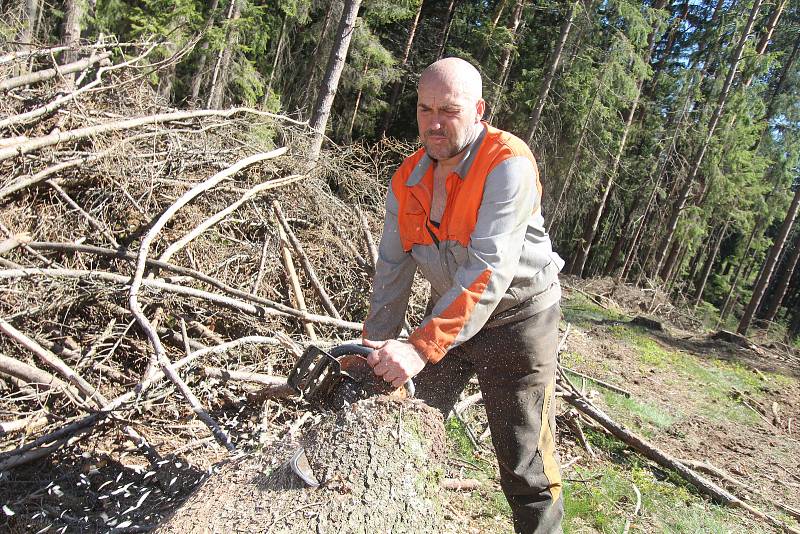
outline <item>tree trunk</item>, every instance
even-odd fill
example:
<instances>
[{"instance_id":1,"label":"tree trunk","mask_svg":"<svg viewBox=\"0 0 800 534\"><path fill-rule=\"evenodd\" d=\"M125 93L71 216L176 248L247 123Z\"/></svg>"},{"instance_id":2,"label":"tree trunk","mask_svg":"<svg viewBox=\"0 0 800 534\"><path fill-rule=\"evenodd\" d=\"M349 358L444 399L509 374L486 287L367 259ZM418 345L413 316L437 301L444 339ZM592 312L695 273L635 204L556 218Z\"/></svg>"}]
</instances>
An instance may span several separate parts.
<instances>
[{"instance_id":1,"label":"tree trunk","mask_svg":"<svg viewBox=\"0 0 800 534\"><path fill-rule=\"evenodd\" d=\"M769 307L764 316L764 321L773 321L786 295L792 276L795 272L797 266L800 259L800 232L799 232L794 244L794 249L786 264L785 268L781 272L781 276L777 284Z\"/></svg>"},{"instance_id":2,"label":"tree trunk","mask_svg":"<svg viewBox=\"0 0 800 534\"><path fill-rule=\"evenodd\" d=\"M511 36L511 42L504 46L498 84L492 104L489 108L489 113L486 121L491 123L499 108L502 96L510 68L511 62L511 57L514 51L517 33L522 17L525 0L517 0L513 14L512 19L508 25L508 29Z\"/></svg>"},{"instance_id":3,"label":"tree trunk","mask_svg":"<svg viewBox=\"0 0 800 534\"><path fill-rule=\"evenodd\" d=\"M743 56L744 48L751 30L763 0L755 0L747 22L731 59L729 71L719 95L717 104L711 117L706 136L694 158L688 175L678 197L675 201L670 219L666 227L655 271L659 270L664 260L666 251L673 239L680 215L685 207L688 197L705 155L710 144L723 111L735 76Z\"/></svg>"},{"instance_id":4,"label":"tree trunk","mask_svg":"<svg viewBox=\"0 0 800 534\"><path fill-rule=\"evenodd\" d=\"M750 300L745 309L736 332L745 335L767 287L771 279L778 258L786 242L788 236L798 212L800 205L800 187L798 187L795 193L791 204L774 243L769 252L763 266L761 274L758 278Z\"/></svg>"},{"instance_id":5,"label":"tree trunk","mask_svg":"<svg viewBox=\"0 0 800 534\"><path fill-rule=\"evenodd\" d=\"M625 149L627 140L638 105L645 79L643 77L638 80L634 97L627 114L622 135L610 169L599 188L599 197L593 209L588 215L584 233L579 245L579 250L574 260L574 268L570 271L573 275L582 276L583 272L600 219L603 213ZM643 59L643 63L649 63L656 41L657 28L653 28L648 37L648 47ZM651 9L660 10L667 0L656 0Z\"/></svg>"},{"instance_id":6,"label":"tree trunk","mask_svg":"<svg viewBox=\"0 0 800 534\"><path fill-rule=\"evenodd\" d=\"M213 73L209 91L209 97L207 103L208 109L218 109L222 107L225 90L228 80L228 75L233 51L237 47L239 31L235 22L241 17L242 2L245 0L231 0L227 18L229 26L225 46L219 51Z\"/></svg>"},{"instance_id":7,"label":"tree trunk","mask_svg":"<svg viewBox=\"0 0 800 534\"><path fill-rule=\"evenodd\" d=\"M348 139L352 140L352 135L359 107L363 92L363 88L360 87L355 100L353 112L349 126L347 135ZM364 69L362 73L362 80L366 77L369 67L369 59L365 63Z\"/></svg>"},{"instance_id":8,"label":"tree trunk","mask_svg":"<svg viewBox=\"0 0 800 534\"><path fill-rule=\"evenodd\" d=\"M744 266L747 262L751 262L752 258L749 253L750 253L752 242L755 236L759 231L759 224L756 223L748 238L742 258L748 261L741 261L737 267L736 272L732 281L727 295L720 312L720 323L725 319L730 310L730 305L732 301L732 296L735 294L741 274L745 271Z\"/></svg>"},{"instance_id":9,"label":"tree trunk","mask_svg":"<svg viewBox=\"0 0 800 534\"><path fill-rule=\"evenodd\" d=\"M722 242L725 238L730 221L726 221L717 238L707 258L698 283L696 289L694 304L695 308L699 304L702 299L707 282L716 259Z\"/></svg>"},{"instance_id":10,"label":"tree trunk","mask_svg":"<svg viewBox=\"0 0 800 534\"><path fill-rule=\"evenodd\" d=\"M24 13L17 39L19 42L19 50L24 51L29 50L35 38L35 30L39 9L39 0L26 0Z\"/></svg>"},{"instance_id":11,"label":"tree trunk","mask_svg":"<svg viewBox=\"0 0 800 534\"><path fill-rule=\"evenodd\" d=\"M489 108L489 115L486 120L491 123L500 108L500 100L502 99L508 77L508 73L511 68L511 56L514 52L517 38L517 31L519 28L519 24L522 20L522 11L525 6L525 0L517 0L514 10L514 14L508 27L508 30L511 35L511 42L503 48L503 58L500 64L500 77L492 104Z\"/></svg>"},{"instance_id":12,"label":"tree trunk","mask_svg":"<svg viewBox=\"0 0 800 534\"><path fill-rule=\"evenodd\" d=\"M65 12L61 30L61 43L72 48L64 52L62 59L62 63L72 63L78 60L78 51L76 49L80 42L81 26L81 20L83 16L83 0L66 0L64 6ZM74 86L75 74L64 74L64 79L67 85L66 90L71 90Z\"/></svg>"},{"instance_id":13,"label":"tree trunk","mask_svg":"<svg viewBox=\"0 0 800 534\"><path fill-rule=\"evenodd\" d=\"M337 31L337 38L331 51L326 69L325 75L322 81L313 114L310 121L310 127L315 133L309 152L309 159L314 162L318 158L323 142L325 130L338 86L339 81L345 62L356 21L361 0L346 0Z\"/></svg>"},{"instance_id":14,"label":"tree trunk","mask_svg":"<svg viewBox=\"0 0 800 534\"><path fill-rule=\"evenodd\" d=\"M478 63L482 65L485 63L488 53L491 49L494 33L507 3L507 0L500 0L495 8L495 13L489 30L487 33L484 45L481 50L478 57Z\"/></svg>"},{"instance_id":15,"label":"tree trunk","mask_svg":"<svg viewBox=\"0 0 800 534\"><path fill-rule=\"evenodd\" d=\"M395 532L442 532L446 530L440 498L440 478L446 456L444 428L440 414L423 403L372 398L358 403L335 414L329 414L303 438L306 457L320 485L313 489L307 489L285 464L266 474L265 464L270 464L270 456L230 461L203 483L176 512L159 526L155 532L181 534L216 532L290 533L307 532L334 534L354 532L382 533ZM307 509L308 514L297 513Z\"/></svg>"},{"instance_id":16,"label":"tree trunk","mask_svg":"<svg viewBox=\"0 0 800 534\"><path fill-rule=\"evenodd\" d=\"M269 97L276 73L284 45L286 32L287 16L284 14L275 54L272 65L268 82L266 88L264 96L265 102Z\"/></svg>"},{"instance_id":17,"label":"tree trunk","mask_svg":"<svg viewBox=\"0 0 800 534\"><path fill-rule=\"evenodd\" d=\"M205 70L208 57L209 42L205 38L200 46L200 55L191 80L190 89L190 104L193 108L198 101L201 87L206 75ZM211 0L211 4L209 8L209 14L204 27L204 33L208 32L214 24L219 3L219 0Z\"/></svg>"},{"instance_id":18,"label":"tree trunk","mask_svg":"<svg viewBox=\"0 0 800 534\"><path fill-rule=\"evenodd\" d=\"M637 196L627 210L623 209L624 213L623 222L620 228L619 235L611 252L604 268L604 274L611 277L618 267L620 256L628 239L629 233L629 227L641 199Z\"/></svg>"},{"instance_id":19,"label":"tree trunk","mask_svg":"<svg viewBox=\"0 0 800 534\"><path fill-rule=\"evenodd\" d=\"M562 56L564 47L566 43L573 25L576 11L576 2L569 5L567 15L562 25L558 41L551 54L548 67L544 78L541 83L536 105L530 118L530 125L526 137L528 146L531 146L540 122L541 114L549 93L550 88Z\"/></svg>"},{"instance_id":20,"label":"tree trunk","mask_svg":"<svg viewBox=\"0 0 800 534\"><path fill-rule=\"evenodd\" d=\"M583 124L577 145L572 152L572 156L569 167L556 203L552 210L552 214L549 225L547 229L548 234L559 216L559 211L566 192L571 184L571 180L579 162L581 149L586 136L589 129L588 124L600 94L600 89L604 83L606 70L604 69L595 88L593 98Z\"/></svg>"},{"instance_id":21,"label":"tree trunk","mask_svg":"<svg viewBox=\"0 0 800 534\"><path fill-rule=\"evenodd\" d=\"M440 36L440 40L438 45L437 60L443 58L444 52L449 35L450 30L453 17L454 17L455 6L456 0L450 0L446 16L445 23Z\"/></svg>"},{"instance_id":22,"label":"tree trunk","mask_svg":"<svg viewBox=\"0 0 800 534\"><path fill-rule=\"evenodd\" d=\"M404 72L408 62L412 48L424 2L425 1L421 0L418 8L409 30L409 36L405 46L403 57L400 66L400 70ZM391 122L400 95L402 84L399 78L393 85L389 105L384 116L384 120L381 137L385 137L387 131Z\"/></svg>"}]
</instances>

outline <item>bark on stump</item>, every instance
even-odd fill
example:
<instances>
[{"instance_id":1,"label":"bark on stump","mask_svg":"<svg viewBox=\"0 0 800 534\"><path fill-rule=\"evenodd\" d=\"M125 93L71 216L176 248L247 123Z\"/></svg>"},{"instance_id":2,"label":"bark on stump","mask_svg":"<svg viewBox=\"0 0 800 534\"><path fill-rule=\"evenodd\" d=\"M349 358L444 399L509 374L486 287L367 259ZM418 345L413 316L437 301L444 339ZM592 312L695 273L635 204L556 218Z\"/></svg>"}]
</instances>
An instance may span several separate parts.
<instances>
[{"instance_id":1,"label":"bark on stump","mask_svg":"<svg viewBox=\"0 0 800 534\"><path fill-rule=\"evenodd\" d=\"M439 495L445 455L445 435L440 413L419 401L401 401L385 398L372 398L360 402L323 420L303 439L307 457L320 484L318 488L305 488L286 463L268 473L261 469L257 457L227 463L200 486L179 509L155 530L160 533L249 532L289 533L293 532L340 533L400 533L441 532L446 531Z\"/></svg>"}]
</instances>

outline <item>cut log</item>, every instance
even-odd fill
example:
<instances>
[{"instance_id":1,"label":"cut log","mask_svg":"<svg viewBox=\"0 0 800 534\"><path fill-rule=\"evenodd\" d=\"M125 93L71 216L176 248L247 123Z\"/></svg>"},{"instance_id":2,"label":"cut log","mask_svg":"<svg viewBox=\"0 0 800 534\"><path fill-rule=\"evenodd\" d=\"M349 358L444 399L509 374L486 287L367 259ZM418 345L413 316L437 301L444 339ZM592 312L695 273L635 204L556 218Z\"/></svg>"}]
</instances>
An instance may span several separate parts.
<instances>
[{"instance_id":1,"label":"cut log","mask_svg":"<svg viewBox=\"0 0 800 534\"><path fill-rule=\"evenodd\" d=\"M629 322L631 325L640 326L647 329L655 331L664 332L665 328L662 322L652 318L643 316L637 316Z\"/></svg>"},{"instance_id":2,"label":"cut log","mask_svg":"<svg viewBox=\"0 0 800 534\"><path fill-rule=\"evenodd\" d=\"M399 401L386 398L371 398L357 403L323 420L303 439L306 455L320 486L307 489L286 464L267 472L258 465L267 462L270 455L230 461L203 483L178 510L157 528L155 532L182 534L206 532L270 532L275 533L314 532L318 533L369 532L419 533L448 531L439 497L441 490L442 462L445 457L445 438L442 417L437 411L418 401Z\"/></svg>"}]
</instances>

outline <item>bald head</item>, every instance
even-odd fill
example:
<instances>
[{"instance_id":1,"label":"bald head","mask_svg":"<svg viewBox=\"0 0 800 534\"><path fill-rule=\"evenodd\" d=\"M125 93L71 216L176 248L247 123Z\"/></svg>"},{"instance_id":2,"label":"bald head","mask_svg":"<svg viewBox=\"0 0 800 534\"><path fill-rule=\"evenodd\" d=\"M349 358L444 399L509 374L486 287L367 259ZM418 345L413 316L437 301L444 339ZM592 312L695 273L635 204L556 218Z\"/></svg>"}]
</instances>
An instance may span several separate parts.
<instances>
[{"instance_id":1,"label":"bald head","mask_svg":"<svg viewBox=\"0 0 800 534\"><path fill-rule=\"evenodd\" d=\"M446 167L453 166L460 160L467 145L476 139L482 129L480 122L485 109L485 103L481 97L482 87L480 74L470 63L457 58L446 58L438 61L429 66L421 75L417 93L417 119L420 137L428 156Z\"/></svg>"},{"instance_id":2,"label":"bald head","mask_svg":"<svg viewBox=\"0 0 800 534\"><path fill-rule=\"evenodd\" d=\"M430 83L438 84L456 90L471 101L478 101L482 96L482 82L481 75L475 67L463 59L452 57L439 60L427 67L421 75L419 83L420 87Z\"/></svg>"}]
</instances>

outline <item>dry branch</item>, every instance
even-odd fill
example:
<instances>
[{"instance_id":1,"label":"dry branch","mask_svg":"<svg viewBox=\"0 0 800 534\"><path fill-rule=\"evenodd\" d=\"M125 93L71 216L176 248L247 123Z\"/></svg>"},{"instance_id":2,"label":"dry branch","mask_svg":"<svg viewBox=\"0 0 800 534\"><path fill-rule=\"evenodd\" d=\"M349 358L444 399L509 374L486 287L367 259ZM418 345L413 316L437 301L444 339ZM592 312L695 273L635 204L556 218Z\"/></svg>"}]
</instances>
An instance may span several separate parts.
<instances>
[{"instance_id":1,"label":"dry branch","mask_svg":"<svg viewBox=\"0 0 800 534\"><path fill-rule=\"evenodd\" d=\"M213 116L229 118L234 115L244 113L253 114L296 124L305 124L283 116L249 108L233 108L226 110L199 110L158 114L138 118L112 122L61 132L55 132L45 136L34 138L24 142L0 149L0 161L30 153L43 148L67 142L75 141L110 132L131 129L146 125L180 121L188 119Z\"/></svg>"},{"instance_id":2,"label":"dry branch","mask_svg":"<svg viewBox=\"0 0 800 534\"><path fill-rule=\"evenodd\" d=\"M378 255L377 247L376 247L374 239L370 230L367 218L360 207L356 206L355 209L358 215L361 225L364 237L372 267L374 269L377 263Z\"/></svg>"},{"instance_id":3,"label":"dry branch","mask_svg":"<svg viewBox=\"0 0 800 534\"><path fill-rule=\"evenodd\" d=\"M363 323L340 321L333 318L312 314L293 314L284 312L267 305L255 305L225 296L175 284L168 283L158 279L143 279L142 286L168 291L173 293L205 300L252 316L261 317L269 315L294 316L306 321L329 325L361 332L363 328ZM41 276L71 278L106 281L126 285L130 283L130 277L102 271L63 269L20 268L0 270L0 280Z\"/></svg>"},{"instance_id":4,"label":"dry branch","mask_svg":"<svg viewBox=\"0 0 800 534\"><path fill-rule=\"evenodd\" d=\"M73 391L75 399L79 397L78 391L50 373L10 357L0 354L0 372L17 378L29 384L34 384L41 385L53 388L61 388L68 392Z\"/></svg>"},{"instance_id":5,"label":"dry branch","mask_svg":"<svg viewBox=\"0 0 800 534\"><path fill-rule=\"evenodd\" d=\"M168 209L164 211L142 239L139 250L135 273L129 289L129 307L140 326L144 330L154 349L154 355L140 385L140 392L146 391L151 376L156 364L166 365L165 370L170 378L177 384L182 381L175 373L170 370L165 351L157 334L151 323L145 316L138 301L138 291L141 286L151 242L166 224L180 209L202 193L209 190L223 180L235 174L241 170L257 162L282 155L287 151L286 147L266 153L256 154L242 160L193 187L176 200ZM193 396L186 385L182 384L179 388L188 395L187 399L191 404ZM201 410L196 405L192 407L198 414ZM201 416L204 420L208 420L206 415ZM217 427L216 423L208 422Z\"/></svg>"},{"instance_id":6,"label":"dry branch","mask_svg":"<svg viewBox=\"0 0 800 534\"><path fill-rule=\"evenodd\" d=\"M265 397L274 398L279 398L291 396L297 393L288 385L285 377L279 377L247 371L240 371L230 370L212 367L205 367L204 372L205 376L227 380L251 382L267 386L259 392Z\"/></svg>"},{"instance_id":7,"label":"dry branch","mask_svg":"<svg viewBox=\"0 0 800 534\"><path fill-rule=\"evenodd\" d=\"M285 271L293 291L294 301L298 310L303 313L307 313L307 309L302 291L289 247L288 239L282 224L278 221L278 230L281 246L281 255ZM313 326L310 322L303 321L303 326L309 338L313 340L317 339L316 333Z\"/></svg>"},{"instance_id":8,"label":"dry branch","mask_svg":"<svg viewBox=\"0 0 800 534\"><path fill-rule=\"evenodd\" d=\"M273 203L273 208L276 216L280 224L284 231L285 235L299 257L310 282L317 293L323 306L327 312L337 319L341 319L341 316L334 306L323 285L319 280L314 269L309 260L300 242L294 234L284 216L279 202L276 199Z\"/></svg>"},{"instance_id":9,"label":"dry branch","mask_svg":"<svg viewBox=\"0 0 800 534\"><path fill-rule=\"evenodd\" d=\"M145 52L130 60L122 63L110 65L103 65L98 71L96 75L95 80L77 89L57 98L45 105L22 114L14 115L0 121L0 129L20 124L29 124L39 117L49 114L61 107L68 102L96 87L101 83L103 74L109 71L120 69L133 65L146 57L158 45L153 43Z\"/></svg>"},{"instance_id":10,"label":"dry branch","mask_svg":"<svg viewBox=\"0 0 800 534\"><path fill-rule=\"evenodd\" d=\"M304 178L304 175L294 175L274 180L259 184L250 189L234 203L210 217L167 248L157 260L163 262L168 262L173 255L205 231L222 220L248 200L263 192L277 187L294 183Z\"/></svg>"},{"instance_id":11,"label":"dry branch","mask_svg":"<svg viewBox=\"0 0 800 534\"><path fill-rule=\"evenodd\" d=\"M5 334L16 342L35 354L41 361L55 370L69 382L75 386L80 392L98 406L102 405L103 401L98 391L66 364L56 355L43 347L19 331L4 319L0 316L0 330Z\"/></svg>"},{"instance_id":12,"label":"dry branch","mask_svg":"<svg viewBox=\"0 0 800 534\"><path fill-rule=\"evenodd\" d=\"M68 64L60 65L55 68L45 69L31 73L0 81L0 92L5 92L18 87L34 84L54 78L61 75L70 74L84 70L90 67L94 64L107 60L111 55L110 51L100 54Z\"/></svg>"}]
</instances>

